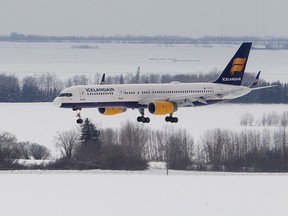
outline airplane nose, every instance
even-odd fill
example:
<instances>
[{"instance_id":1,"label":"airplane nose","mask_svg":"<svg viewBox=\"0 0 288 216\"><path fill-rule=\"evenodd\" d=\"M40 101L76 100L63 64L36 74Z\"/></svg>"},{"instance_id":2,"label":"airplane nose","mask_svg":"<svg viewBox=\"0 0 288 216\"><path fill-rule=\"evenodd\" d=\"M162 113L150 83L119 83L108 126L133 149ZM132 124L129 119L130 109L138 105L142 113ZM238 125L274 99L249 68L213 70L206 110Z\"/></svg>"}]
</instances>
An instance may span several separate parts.
<instances>
[{"instance_id":1,"label":"airplane nose","mask_svg":"<svg viewBox=\"0 0 288 216\"><path fill-rule=\"evenodd\" d=\"M62 103L59 97L56 97L53 102L54 105L58 107L61 107Z\"/></svg>"}]
</instances>

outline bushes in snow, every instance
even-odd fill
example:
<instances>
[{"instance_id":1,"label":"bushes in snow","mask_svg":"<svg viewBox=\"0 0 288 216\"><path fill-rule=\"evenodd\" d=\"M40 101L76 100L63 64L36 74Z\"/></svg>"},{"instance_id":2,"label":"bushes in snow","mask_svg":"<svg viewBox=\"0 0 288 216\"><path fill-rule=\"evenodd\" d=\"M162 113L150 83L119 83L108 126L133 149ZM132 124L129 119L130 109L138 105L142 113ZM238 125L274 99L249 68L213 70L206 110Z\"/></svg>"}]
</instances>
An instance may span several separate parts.
<instances>
[{"instance_id":1,"label":"bushes in snow","mask_svg":"<svg viewBox=\"0 0 288 216\"><path fill-rule=\"evenodd\" d=\"M0 169L11 168L20 168L21 166L22 165L17 165L13 164L13 163L15 159L31 159L31 158L40 160L44 159L46 159L50 156L50 152L49 149L44 146L35 143L27 142L18 142L16 137L14 135L7 132L0 132Z\"/></svg>"}]
</instances>

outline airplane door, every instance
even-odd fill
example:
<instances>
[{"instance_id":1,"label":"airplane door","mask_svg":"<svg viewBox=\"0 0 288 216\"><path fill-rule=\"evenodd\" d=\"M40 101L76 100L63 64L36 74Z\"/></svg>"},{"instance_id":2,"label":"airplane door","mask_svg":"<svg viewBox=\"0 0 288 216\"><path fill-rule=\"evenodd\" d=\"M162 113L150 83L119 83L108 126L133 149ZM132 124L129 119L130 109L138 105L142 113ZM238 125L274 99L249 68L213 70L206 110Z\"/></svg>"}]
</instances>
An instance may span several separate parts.
<instances>
[{"instance_id":1,"label":"airplane door","mask_svg":"<svg viewBox=\"0 0 288 216\"><path fill-rule=\"evenodd\" d=\"M85 100L85 90L84 89L80 89L80 100Z\"/></svg>"},{"instance_id":2,"label":"airplane door","mask_svg":"<svg viewBox=\"0 0 288 216\"><path fill-rule=\"evenodd\" d=\"M123 99L123 90L121 89L119 89L119 92L118 99Z\"/></svg>"}]
</instances>

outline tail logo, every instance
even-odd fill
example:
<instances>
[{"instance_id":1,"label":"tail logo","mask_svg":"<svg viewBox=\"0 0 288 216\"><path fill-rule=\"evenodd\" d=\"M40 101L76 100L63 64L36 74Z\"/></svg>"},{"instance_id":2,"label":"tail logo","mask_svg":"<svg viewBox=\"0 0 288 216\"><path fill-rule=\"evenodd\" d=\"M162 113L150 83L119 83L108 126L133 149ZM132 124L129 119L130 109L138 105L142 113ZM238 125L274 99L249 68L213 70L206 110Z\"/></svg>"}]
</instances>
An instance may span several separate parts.
<instances>
[{"instance_id":1,"label":"tail logo","mask_svg":"<svg viewBox=\"0 0 288 216\"><path fill-rule=\"evenodd\" d=\"M247 58L235 58L233 61L232 66L230 72L231 75L234 75L236 71L237 72L241 72L243 69L246 62Z\"/></svg>"}]
</instances>

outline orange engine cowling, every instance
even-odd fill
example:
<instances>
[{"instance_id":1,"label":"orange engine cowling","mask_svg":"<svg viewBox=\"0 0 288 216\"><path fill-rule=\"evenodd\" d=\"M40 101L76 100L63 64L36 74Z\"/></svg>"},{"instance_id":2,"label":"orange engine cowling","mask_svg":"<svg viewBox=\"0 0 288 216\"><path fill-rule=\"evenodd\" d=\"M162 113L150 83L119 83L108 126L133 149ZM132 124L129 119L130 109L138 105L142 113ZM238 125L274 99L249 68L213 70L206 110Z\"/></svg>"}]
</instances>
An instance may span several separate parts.
<instances>
[{"instance_id":1,"label":"orange engine cowling","mask_svg":"<svg viewBox=\"0 0 288 216\"><path fill-rule=\"evenodd\" d=\"M149 103L148 108L149 112L155 115L161 115L170 114L176 111L177 111L177 104L176 104L172 102L166 101L156 101L152 103Z\"/></svg>"},{"instance_id":2,"label":"orange engine cowling","mask_svg":"<svg viewBox=\"0 0 288 216\"><path fill-rule=\"evenodd\" d=\"M118 107L109 107L107 108L98 108L98 110L101 114L106 115L114 115L122 113L126 111L127 110L126 108Z\"/></svg>"}]
</instances>

